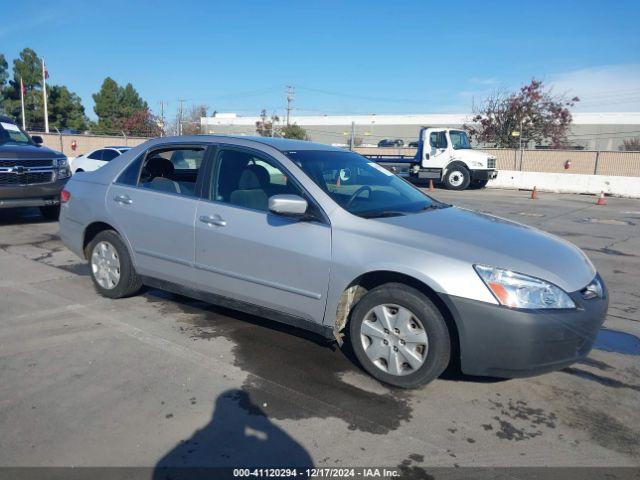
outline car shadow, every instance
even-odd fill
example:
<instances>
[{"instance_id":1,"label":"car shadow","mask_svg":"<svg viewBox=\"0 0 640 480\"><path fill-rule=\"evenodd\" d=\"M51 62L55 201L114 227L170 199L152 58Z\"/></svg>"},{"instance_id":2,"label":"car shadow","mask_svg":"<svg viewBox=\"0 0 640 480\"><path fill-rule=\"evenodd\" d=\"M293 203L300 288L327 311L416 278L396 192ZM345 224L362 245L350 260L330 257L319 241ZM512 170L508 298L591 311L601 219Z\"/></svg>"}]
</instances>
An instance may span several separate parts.
<instances>
[{"instance_id":1,"label":"car shadow","mask_svg":"<svg viewBox=\"0 0 640 480\"><path fill-rule=\"evenodd\" d=\"M0 226L5 226L25 224L46 223L52 223L55 221L44 218L41 214L38 208L10 208L8 209L0 209Z\"/></svg>"},{"instance_id":2,"label":"car shadow","mask_svg":"<svg viewBox=\"0 0 640 480\"><path fill-rule=\"evenodd\" d=\"M190 438L181 441L156 462L152 478L156 480L163 480L181 478L234 478L233 468L258 468L282 467L298 469L298 478L306 478L304 470L313 466L313 460L305 448L281 428L275 425L260 406L255 404L244 390L232 389L224 392L217 397L211 419L207 424L193 433Z\"/></svg>"}]
</instances>

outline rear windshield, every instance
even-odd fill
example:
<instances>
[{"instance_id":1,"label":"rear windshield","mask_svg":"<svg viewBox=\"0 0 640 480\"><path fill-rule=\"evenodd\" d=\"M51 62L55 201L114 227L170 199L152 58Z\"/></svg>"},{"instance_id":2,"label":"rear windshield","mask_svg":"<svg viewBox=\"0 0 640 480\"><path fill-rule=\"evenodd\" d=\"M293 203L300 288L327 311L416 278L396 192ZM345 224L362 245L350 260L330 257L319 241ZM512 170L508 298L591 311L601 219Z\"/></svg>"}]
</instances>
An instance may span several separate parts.
<instances>
[{"instance_id":1,"label":"rear windshield","mask_svg":"<svg viewBox=\"0 0 640 480\"><path fill-rule=\"evenodd\" d=\"M0 145L11 144L18 144L31 145L32 143L28 135L18 127L15 123L3 121L0 121Z\"/></svg>"}]
</instances>

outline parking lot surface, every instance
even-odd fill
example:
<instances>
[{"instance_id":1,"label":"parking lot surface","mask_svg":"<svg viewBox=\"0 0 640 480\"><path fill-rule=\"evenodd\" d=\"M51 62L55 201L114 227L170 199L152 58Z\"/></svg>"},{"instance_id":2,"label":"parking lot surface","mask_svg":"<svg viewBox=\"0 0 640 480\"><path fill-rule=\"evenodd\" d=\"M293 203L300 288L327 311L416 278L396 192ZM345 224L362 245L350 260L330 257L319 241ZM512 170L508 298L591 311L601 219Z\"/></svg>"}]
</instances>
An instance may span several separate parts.
<instances>
[{"instance_id":1,"label":"parking lot surface","mask_svg":"<svg viewBox=\"0 0 640 480\"><path fill-rule=\"evenodd\" d=\"M0 211L0 466L146 466L225 465L401 466L416 472L427 466L638 466L640 462L640 200L608 198L605 206L596 206L594 196L543 194L531 201L528 192L487 190L456 192L437 190L433 195L440 200L539 227L577 244L588 254L608 284L612 301L604 329L588 359L561 371L527 379L505 380L469 377L451 372L421 390L394 390L374 381L340 350L308 334L269 321L155 290L124 300L108 300L95 294L85 263L65 249L59 240L57 223L43 221L36 210Z\"/></svg>"}]
</instances>

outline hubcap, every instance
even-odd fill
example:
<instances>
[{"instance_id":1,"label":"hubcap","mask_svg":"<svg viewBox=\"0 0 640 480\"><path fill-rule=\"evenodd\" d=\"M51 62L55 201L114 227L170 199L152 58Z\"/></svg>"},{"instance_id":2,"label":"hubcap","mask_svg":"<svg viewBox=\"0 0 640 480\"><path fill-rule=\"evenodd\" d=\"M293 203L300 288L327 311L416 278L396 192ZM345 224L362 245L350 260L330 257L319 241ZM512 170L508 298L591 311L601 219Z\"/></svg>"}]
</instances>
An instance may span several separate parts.
<instances>
[{"instance_id":1,"label":"hubcap","mask_svg":"<svg viewBox=\"0 0 640 480\"><path fill-rule=\"evenodd\" d=\"M407 375L415 372L424 364L428 351L428 340L426 332L422 323L411 311L404 307L392 304L383 304L372 308L366 315L361 325L360 335L363 348L367 356L377 368L387 373L398 376Z\"/></svg>"},{"instance_id":2,"label":"hubcap","mask_svg":"<svg viewBox=\"0 0 640 480\"><path fill-rule=\"evenodd\" d=\"M449 175L449 180L450 184L457 187L458 186L462 185L464 180L464 175L462 172L458 171L452 171Z\"/></svg>"},{"instance_id":3,"label":"hubcap","mask_svg":"<svg viewBox=\"0 0 640 480\"><path fill-rule=\"evenodd\" d=\"M108 289L112 289L116 287L120 278L120 264L118 255L113 245L106 241L100 241L94 248L91 257L91 266L93 275L99 285L103 288Z\"/></svg>"}]
</instances>

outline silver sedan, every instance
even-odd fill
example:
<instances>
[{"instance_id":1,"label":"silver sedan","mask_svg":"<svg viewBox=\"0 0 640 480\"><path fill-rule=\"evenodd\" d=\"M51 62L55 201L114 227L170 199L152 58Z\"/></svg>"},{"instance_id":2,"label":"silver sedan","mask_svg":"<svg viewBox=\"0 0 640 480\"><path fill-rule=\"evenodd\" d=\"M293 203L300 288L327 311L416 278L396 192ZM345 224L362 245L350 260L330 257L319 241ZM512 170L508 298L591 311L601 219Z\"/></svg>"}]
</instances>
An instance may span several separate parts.
<instances>
[{"instance_id":1,"label":"silver sedan","mask_svg":"<svg viewBox=\"0 0 640 480\"><path fill-rule=\"evenodd\" d=\"M510 377L531 375L561 368L587 355L605 316L608 302L606 288L589 259L575 245L529 227L441 203L371 161L355 153L319 144L281 139L214 136L197 136L153 139L117 157L97 171L75 174L63 191L60 227L63 241L76 254L88 260L97 293L113 299L133 295L145 284L304 328L350 347L365 370L381 381L400 387L416 387L437 378L450 364L469 374Z\"/></svg>"}]
</instances>

